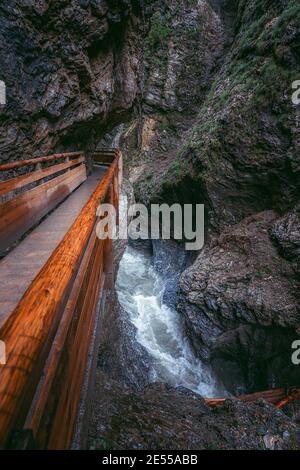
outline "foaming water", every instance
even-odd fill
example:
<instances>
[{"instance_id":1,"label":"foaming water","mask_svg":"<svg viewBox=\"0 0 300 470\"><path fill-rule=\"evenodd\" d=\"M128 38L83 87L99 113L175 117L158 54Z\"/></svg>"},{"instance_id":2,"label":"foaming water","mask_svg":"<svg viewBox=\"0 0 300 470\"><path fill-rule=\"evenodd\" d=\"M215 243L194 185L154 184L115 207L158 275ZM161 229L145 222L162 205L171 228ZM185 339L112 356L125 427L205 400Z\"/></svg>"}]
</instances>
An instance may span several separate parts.
<instances>
[{"instance_id":1,"label":"foaming water","mask_svg":"<svg viewBox=\"0 0 300 470\"><path fill-rule=\"evenodd\" d=\"M165 286L162 278L151 265L151 257L139 250L128 247L121 261L116 284L119 301L122 306L127 312L131 321L136 326L136 340L146 349L153 359L155 380L165 382L173 386L183 386L196 392L203 396L209 397L224 394L219 388L209 369L195 357L182 332L182 327L178 313L164 304L162 300Z\"/></svg>"}]
</instances>

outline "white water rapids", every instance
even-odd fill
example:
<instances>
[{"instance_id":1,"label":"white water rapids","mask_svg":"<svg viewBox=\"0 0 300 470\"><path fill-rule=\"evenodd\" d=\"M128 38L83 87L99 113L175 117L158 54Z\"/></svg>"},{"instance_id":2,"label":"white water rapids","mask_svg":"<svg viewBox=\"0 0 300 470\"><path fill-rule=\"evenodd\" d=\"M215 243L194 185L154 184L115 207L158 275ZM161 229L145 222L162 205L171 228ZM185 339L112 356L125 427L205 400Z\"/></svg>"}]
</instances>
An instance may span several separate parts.
<instances>
[{"instance_id":1,"label":"white water rapids","mask_svg":"<svg viewBox=\"0 0 300 470\"><path fill-rule=\"evenodd\" d=\"M165 305L162 301L165 286L162 278L155 270L151 263L151 257L144 252L128 246L120 264L117 281L117 291L120 304L127 312L131 322L136 326L136 339L147 351L154 361L154 380L165 382L173 386L183 386L203 396L210 397L220 395L220 390L208 368L195 357L186 339L183 335L179 314L174 310Z\"/></svg>"}]
</instances>

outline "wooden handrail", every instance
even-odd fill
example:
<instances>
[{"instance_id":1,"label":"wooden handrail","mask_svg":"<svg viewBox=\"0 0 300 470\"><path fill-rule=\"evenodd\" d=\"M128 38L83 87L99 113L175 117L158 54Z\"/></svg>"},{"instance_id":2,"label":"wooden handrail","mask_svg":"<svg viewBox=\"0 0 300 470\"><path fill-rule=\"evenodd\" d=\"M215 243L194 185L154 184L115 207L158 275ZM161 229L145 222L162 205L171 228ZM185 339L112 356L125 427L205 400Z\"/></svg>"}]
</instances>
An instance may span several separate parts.
<instances>
[{"instance_id":1,"label":"wooden handrail","mask_svg":"<svg viewBox=\"0 0 300 470\"><path fill-rule=\"evenodd\" d=\"M83 375L84 364L83 359L87 352L89 335L93 325L93 320L101 282L110 287L112 286L112 272L103 270L112 262L112 240L102 241L96 240L95 229L97 207L109 194L109 199L117 208L119 199L119 185L122 179L122 154L117 150L106 150L101 154L115 157L103 178L66 235L37 276L15 309L0 330L0 340L5 342L7 361L0 369L0 447L5 447L13 431L26 425L38 436L39 442L54 448L67 448L70 442ZM53 410L54 424L48 437L43 434L45 427L44 417L47 412L49 400L62 356L70 358L70 364L65 363L65 371L72 385L72 392L71 396L72 412L64 426L60 422L69 393L68 383L62 391L63 400L59 401L58 410ZM295 400L300 399L300 386L276 389L234 397L244 402L252 402L262 398L280 409ZM80 157L69 164L83 163L83 152L73 152L14 163L0 166L0 171L6 171L3 167L10 169L68 157ZM71 341L73 348L72 353L65 349L66 339L72 329L68 326L76 316L75 310L80 308L81 304L84 315L80 319L75 342ZM216 407L225 403L226 398L204 399L207 406ZM13 186L30 182L31 174L9 180ZM72 373L74 367L78 371L76 390ZM69 168L68 163L56 165L56 170ZM81 334L86 334L86 342L80 347ZM86 277L90 279L89 290L86 291ZM89 334L82 330L87 321ZM44 175L48 174L48 169L38 171ZM83 355L76 361L79 349ZM61 388L56 388L56 394L60 393ZM3 186L3 191L11 188ZM89 293L83 297L82 292ZM44 381L40 381L43 374Z\"/></svg>"},{"instance_id":2,"label":"wooden handrail","mask_svg":"<svg viewBox=\"0 0 300 470\"><path fill-rule=\"evenodd\" d=\"M93 162L103 166L108 166L112 163L113 159L117 156L119 159L119 164L122 165L121 158L122 160L122 153L117 149L102 149L92 153Z\"/></svg>"},{"instance_id":3,"label":"wooden handrail","mask_svg":"<svg viewBox=\"0 0 300 470\"><path fill-rule=\"evenodd\" d=\"M6 343L7 362L1 369L0 392L0 446L4 447L13 429L22 426L39 380L59 322L59 318L62 313L72 286L79 265L96 221L96 209L106 196L118 168L118 152L114 161L105 174L102 180L74 223L27 291L14 311L0 330L0 339Z\"/></svg>"},{"instance_id":4,"label":"wooden handrail","mask_svg":"<svg viewBox=\"0 0 300 470\"><path fill-rule=\"evenodd\" d=\"M300 399L300 387L290 387L288 390L284 388L278 388L260 392L256 392L251 394L246 394L234 397L241 401L246 402L253 402L259 399L263 399L270 403L274 404L277 408L281 408L285 406L289 403L295 400ZM224 404L227 398L213 398L211 399L205 399L206 404L211 407L215 407L220 406Z\"/></svg>"},{"instance_id":5,"label":"wooden handrail","mask_svg":"<svg viewBox=\"0 0 300 470\"><path fill-rule=\"evenodd\" d=\"M85 160L85 156L80 152L74 152L70 153L57 154L30 160L15 162L6 165L2 165L2 169L6 170L19 167L29 164L36 169L23 175L12 177L0 182L0 195L1 199L0 210L0 255L5 254L8 249L47 214L52 210L87 178ZM42 168L41 162L48 162L47 167ZM21 193L16 193L15 189L26 189ZM34 183L34 186L28 187L28 185Z\"/></svg>"},{"instance_id":6,"label":"wooden handrail","mask_svg":"<svg viewBox=\"0 0 300 470\"><path fill-rule=\"evenodd\" d=\"M69 169L85 161L84 157L79 157L72 160L58 164L32 172L6 180L0 183L0 196L2 196L17 189L21 188L32 183L39 181L46 177L51 176L61 171Z\"/></svg>"},{"instance_id":7,"label":"wooden handrail","mask_svg":"<svg viewBox=\"0 0 300 470\"><path fill-rule=\"evenodd\" d=\"M84 152L71 152L67 153L60 153L42 157L38 157L31 159L18 161L0 165L0 172L7 171L27 166L35 165L39 163L43 163L60 159L61 159L84 156Z\"/></svg>"},{"instance_id":8,"label":"wooden handrail","mask_svg":"<svg viewBox=\"0 0 300 470\"><path fill-rule=\"evenodd\" d=\"M119 152L121 151L117 148L103 147L99 149L94 151L94 153L114 153Z\"/></svg>"}]
</instances>

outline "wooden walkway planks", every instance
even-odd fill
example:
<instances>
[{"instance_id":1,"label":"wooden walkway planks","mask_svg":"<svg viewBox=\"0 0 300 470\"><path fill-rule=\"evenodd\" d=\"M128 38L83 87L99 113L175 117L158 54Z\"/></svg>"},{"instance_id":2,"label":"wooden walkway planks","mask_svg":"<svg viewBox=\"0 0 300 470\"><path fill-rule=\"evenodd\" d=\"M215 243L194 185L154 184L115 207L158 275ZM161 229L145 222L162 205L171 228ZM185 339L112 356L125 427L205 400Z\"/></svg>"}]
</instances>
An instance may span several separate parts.
<instances>
[{"instance_id":1,"label":"wooden walkway planks","mask_svg":"<svg viewBox=\"0 0 300 470\"><path fill-rule=\"evenodd\" d=\"M108 168L95 167L93 172L83 184L75 191L51 214L39 225L10 253L0 262L0 328L17 305L33 280L44 265L71 226Z\"/></svg>"}]
</instances>

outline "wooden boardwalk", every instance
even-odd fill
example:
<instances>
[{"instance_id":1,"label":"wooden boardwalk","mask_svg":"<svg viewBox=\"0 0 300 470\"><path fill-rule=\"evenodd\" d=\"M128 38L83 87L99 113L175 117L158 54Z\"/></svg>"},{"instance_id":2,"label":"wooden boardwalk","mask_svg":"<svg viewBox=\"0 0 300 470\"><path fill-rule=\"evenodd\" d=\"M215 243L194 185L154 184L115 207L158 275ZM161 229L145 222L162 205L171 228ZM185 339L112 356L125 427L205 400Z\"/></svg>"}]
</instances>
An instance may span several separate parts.
<instances>
[{"instance_id":1,"label":"wooden boardwalk","mask_svg":"<svg viewBox=\"0 0 300 470\"><path fill-rule=\"evenodd\" d=\"M99 166L94 166L92 173L82 185L77 189L46 218L35 228L31 232L19 245L0 261L0 327L2 326L10 314L18 304L33 280L52 254L70 228L101 180L107 168Z\"/></svg>"},{"instance_id":2,"label":"wooden boardwalk","mask_svg":"<svg viewBox=\"0 0 300 470\"><path fill-rule=\"evenodd\" d=\"M0 359L0 448L66 449L70 447L84 380L88 379L87 360L99 314L99 307L104 308L106 292L112 288L114 280L113 261L113 247L111 239L99 240L95 233L98 222L97 209L101 203L112 203L117 211L119 203L119 189L122 179L122 154L119 150L104 149L93 156L93 172L88 178L86 172L87 161L83 152L72 152L52 155L0 165L2 180L0 184L0 253L5 256L0 263L0 341L5 350ZM27 166L27 173L18 174L19 169Z\"/></svg>"}]
</instances>

